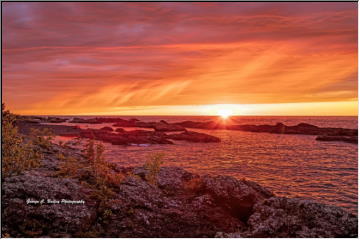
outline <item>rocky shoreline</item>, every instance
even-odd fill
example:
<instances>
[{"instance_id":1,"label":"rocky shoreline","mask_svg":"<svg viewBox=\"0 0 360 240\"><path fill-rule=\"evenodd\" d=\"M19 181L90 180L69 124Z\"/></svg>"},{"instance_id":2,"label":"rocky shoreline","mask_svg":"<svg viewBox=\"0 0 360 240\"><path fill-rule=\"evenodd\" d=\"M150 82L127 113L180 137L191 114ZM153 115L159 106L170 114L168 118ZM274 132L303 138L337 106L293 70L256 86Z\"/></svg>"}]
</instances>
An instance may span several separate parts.
<instances>
[{"instance_id":1,"label":"rocky shoreline","mask_svg":"<svg viewBox=\"0 0 360 240\"><path fill-rule=\"evenodd\" d=\"M222 129L240 131L279 134L316 135L315 140L322 141L339 141L358 144L358 130L345 128L324 128L305 123L300 123L293 126L288 126L282 123L278 123L274 125L241 125L227 124L221 121L212 121L202 122L186 121L174 123L169 123L163 120L156 122L143 122L137 119L126 120L119 118L87 118L89 119L77 118L69 119L53 117L36 117L24 117L18 123L21 132L27 132L30 127L35 128L49 128L53 130L56 135L92 138L117 145L138 144L173 144L172 140L177 140L195 142L219 142L222 140L211 135L188 130L189 129L198 129L215 130ZM84 123L91 124L112 123L116 129L109 128L105 129L81 129L73 126L59 125L46 125L46 123L62 123L67 121L74 123ZM125 131L122 127L148 128L153 130L141 130Z\"/></svg>"},{"instance_id":2,"label":"rocky shoreline","mask_svg":"<svg viewBox=\"0 0 360 240\"><path fill-rule=\"evenodd\" d=\"M51 148L43 150L44 156L41 167L27 171L20 175L4 178L2 188L3 232L12 237L357 237L358 232L357 217L337 207L325 205L308 200L278 197L265 188L252 181L225 176L198 175L176 167L161 167L154 183L150 183L146 177L149 170L143 166L131 167L112 166L113 173L121 173L125 177L109 186L115 194L105 200L96 196L96 190L86 183L92 180L86 167L75 169L75 177L60 177L56 174L65 160L58 158L59 154L76 157L77 161L85 166L88 164L84 154L74 146L64 146L53 144ZM26 204L27 199L40 200L55 200L83 201L85 204Z\"/></svg>"}]
</instances>

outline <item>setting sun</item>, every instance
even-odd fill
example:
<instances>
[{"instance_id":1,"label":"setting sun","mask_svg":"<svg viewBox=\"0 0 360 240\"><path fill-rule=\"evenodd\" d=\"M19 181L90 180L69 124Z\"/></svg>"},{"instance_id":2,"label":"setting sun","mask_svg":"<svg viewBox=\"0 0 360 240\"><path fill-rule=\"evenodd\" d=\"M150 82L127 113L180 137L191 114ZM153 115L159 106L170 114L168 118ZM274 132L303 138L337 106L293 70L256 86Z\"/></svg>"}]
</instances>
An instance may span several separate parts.
<instances>
[{"instance_id":1,"label":"setting sun","mask_svg":"<svg viewBox=\"0 0 360 240\"><path fill-rule=\"evenodd\" d=\"M218 115L222 117L223 119L227 119L228 117L232 115L232 110L230 109L219 109L218 111Z\"/></svg>"}]
</instances>

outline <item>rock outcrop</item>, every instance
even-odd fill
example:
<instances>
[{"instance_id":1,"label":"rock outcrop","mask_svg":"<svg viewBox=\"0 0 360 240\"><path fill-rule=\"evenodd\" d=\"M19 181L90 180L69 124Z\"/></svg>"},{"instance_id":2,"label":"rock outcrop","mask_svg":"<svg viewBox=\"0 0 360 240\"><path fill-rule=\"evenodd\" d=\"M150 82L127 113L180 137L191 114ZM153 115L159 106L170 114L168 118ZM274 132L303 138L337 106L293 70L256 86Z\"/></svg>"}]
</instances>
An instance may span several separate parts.
<instances>
[{"instance_id":1,"label":"rock outcrop","mask_svg":"<svg viewBox=\"0 0 360 240\"><path fill-rule=\"evenodd\" d=\"M172 142L168 140L166 135L158 132L141 130L125 131L116 132L116 133L105 130L91 129L85 129L80 132L80 137L93 139L111 143L112 144L117 145L140 144L172 144Z\"/></svg>"},{"instance_id":2,"label":"rock outcrop","mask_svg":"<svg viewBox=\"0 0 360 240\"><path fill-rule=\"evenodd\" d=\"M170 132L179 131L183 131L187 130L183 127L178 125L173 124L169 124L165 122L159 122L161 123L156 123L153 128L154 128L155 131Z\"/></svg>"},{"instance_id":3,"label":"rock outcrop","mask_svg":"<svg viewBox=\"0 0 360 240\"><path fill-rule=\"evenodd\" d=\"M165 121L155 122L146 122L138 121L132 122L124 120L125 121L118 122L113 125L113 126L118 127L130 127L147 128L151 128L155 130L156 131L168 132L177 131L184 131L185 129L184 127L174 124L170 124Z\"/></svg>"},{"instance_id":4,"label":"rock outcrop","mask_svg":"<svg viewBox=\"0 0 360 240\"><path fill-rule=\"evenodd\" d=\"M281 237L300 238L320 238L357 237L357 217L346 212L338 207L330 206L314 202L309 200L273 197L258 203L254 206L253 212L247 222L249 229L239 235L243 237L256 237L277 238Z\"/></svg>"},{"instance_id":5,"label":"rock outcrop","mask_svg":"<svg viewBox=\"0 0 360 240\"><path fill-rule=\"evenodd\" d=\"M182 140L192 142L202 142L206 143L213 142L219 142L221 141L220 138L203 133L199 133L191 131L183 131L185 132L174 134L169 134L168 137L169 139L178 140Z\"/></svg>"},{"instance_id":6,"label":"rock outcrop","mask_svg":"<svg viewBox=\"0 0 360 240\"><path fill-rule=\"evenodd\" d=\"M100 128L100 130L105 131L107 131L112 132L113 130L113 128L109 127L102 127L104 128Z\"/></svg>"},{"instance_id":7,"label":"rock outcrop","mask_svg":"<svg viewBox=\"0 0 360 240\"><path fill-rule=\"evenodd\" d=\"M129 168L116 167L116 172L124 172L127 176L114 187L115 194L103 204L99 204L99 200L92 198L94 191L75 179L58 178L48 170L43 169L29 171L22 175L6 178L3 184L2 195L4 220L2 229L12 237L215 237L357 237L357 217L346 212L339 208L325 205L306 200L282 198L275 197L273 193L253 182L225 176L202 176L188 172L178 167L162 167L157 176L156 184L151 184L145 180L149 170L143 167ZM58 199L83 200L84 204L71 205L63 204L50 204L34 205L25 203L29 199Z\"/></svg>"},{"instance_id":8,"label":"rock outcrop","mask_svg":"<svg viewBox=\"0 0 360 240\"><path fill-rule=\"evenodd\" d=\"M73 136L75 137L79 135L81 131L81 129L77 126L56 125L45 124L31 123L23 121L17 121L16 124L18 128L20 133L24 134L28 134L30 133L30 129L37 129L42 130L46 129L51 130L51 131L54 135L69 136Z\"/></svg>"},{"instance_id":9,"label":"rock outcrop","mask_svg":"<svg viewBox=\"0 0 360 240\"><path fill-rule=\"evenodd\" d=\"M293 126L288 126L282 123L278 123L274 125L248 125L241 125L225 124L222 122L209 121L205 122L183 121L185 122L179 122L174 124L188 128L203 129L207 129L211 130L220 129L235 130L251 132L262 132L278 134L291 134L314 135L320 135L315 140L324 141L342 141L352 143L357 143L358 136L358 129L338 128L323 128L313 125L305 123L301 123Z\"/></svg>"},{"instance_id":10,"label":"rock outcrop","mask_svg":"<svg viewBox=\"0 0 360 240\"><path fill-rule=\"evenodd\" d=\"M126 131L121 128L117 128L114 132L111 127L104 127L100 129L82 129L77 126L55 125L31 123L23 121L19 121L17 124L22 134L29 134L31 128L40 129L48 129L52 131L54 135L73 137L89 138L106 142L116 145L143 144L174 144L170 139L179 140L183 140L193 142L220 142L219 138L207 134L192 132L186 132L176 135L168 135L162 131L136 130Z\"/></svg>"},{"instance_id":11,"label":"rock outcrop","mask_svg":"<svg viewBox=\"0 0 360 240\"><path fill-rule=\"evenodd\" d=\"M21 236L34 237L40 236L59 237L70 237L69 233L72 233L85 230L89 228L91 223L91 219L95 214L94 209L88 200L86 204L60 204L48 203L48 200L84 200L84 189L77 180L71 179L42 176L41 172L30 171L23 175L7 178L3 185L3 195L2 202L3 214L5 225L2 231L8 232L13 237ZM35 201L45 201L42 203L36 203L26 202L30 200Z\"/></svg>"}]
</instances>

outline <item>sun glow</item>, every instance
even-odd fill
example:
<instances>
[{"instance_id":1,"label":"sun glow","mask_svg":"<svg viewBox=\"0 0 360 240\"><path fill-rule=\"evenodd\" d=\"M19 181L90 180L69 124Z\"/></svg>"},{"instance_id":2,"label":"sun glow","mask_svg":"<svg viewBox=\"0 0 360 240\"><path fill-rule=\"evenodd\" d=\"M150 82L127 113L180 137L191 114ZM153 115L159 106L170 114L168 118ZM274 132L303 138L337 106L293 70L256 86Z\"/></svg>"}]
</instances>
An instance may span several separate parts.
<instances>
[{"instance_id":1,"label":"sun glow","mask_svg":"<svg viewBox=\"0 0 360 240\"><path fill-rule=\"evenodd\" d=\"M230 109L219 109L218 111L218 115L224 119L226 119L230 116L232 115L233 111Z\"/></svg>"}]
</instances>

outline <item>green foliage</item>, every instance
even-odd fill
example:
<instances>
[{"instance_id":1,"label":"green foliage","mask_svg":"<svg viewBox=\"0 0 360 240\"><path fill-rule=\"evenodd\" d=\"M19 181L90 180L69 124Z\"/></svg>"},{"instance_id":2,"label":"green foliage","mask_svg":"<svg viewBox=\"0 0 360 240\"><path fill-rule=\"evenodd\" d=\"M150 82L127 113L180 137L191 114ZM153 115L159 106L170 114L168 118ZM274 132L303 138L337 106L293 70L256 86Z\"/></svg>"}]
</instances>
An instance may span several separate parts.
<instances>
[{"instance_id":1,"label":"green foliage","mask_svg":"<svg viewBox=\"0 0 360 240\"><path fill-rule=\"evenodd\" d=\"M18 128L15 126L16 116L5 109L5 105L2 104L2 165L2 173L4 177L9 176L15 174L19 174L23 171L40 165L40 159L42 158L42 154L38 150L34 148L32 141L25 141L24 137L18 132Z\"/></svg>"},{"instance_id":2,"label":"green foliage","mask_svg":"<svg viewBox=\"0 0 360 240\"><path fill-rule=\"evenodd\" d=\"M161 166L162 163L163 165L163 159L165 155L162 153L157 153L150 155L150 158L145 162L144 167L147 171L145 178L149 183L154 185L157 184L158 173L159 173Z\"/></svg>"}]
</instances>

